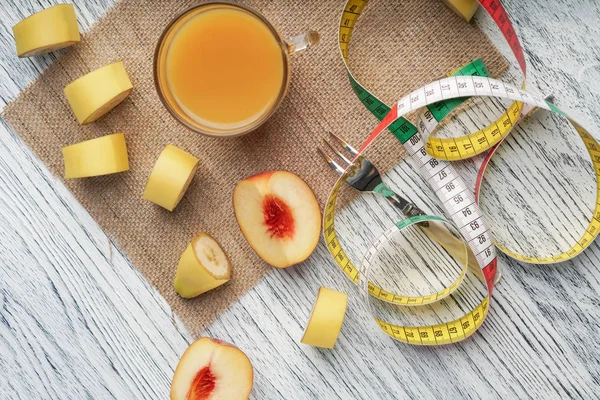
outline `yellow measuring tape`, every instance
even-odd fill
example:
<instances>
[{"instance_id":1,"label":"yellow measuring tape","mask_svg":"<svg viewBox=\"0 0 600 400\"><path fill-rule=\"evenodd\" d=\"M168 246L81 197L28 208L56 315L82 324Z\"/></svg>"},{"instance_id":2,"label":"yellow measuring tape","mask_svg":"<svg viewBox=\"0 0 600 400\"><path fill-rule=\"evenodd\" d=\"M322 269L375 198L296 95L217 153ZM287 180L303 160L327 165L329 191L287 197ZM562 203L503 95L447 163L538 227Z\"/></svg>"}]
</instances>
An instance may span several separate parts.
<instances>
[{"instance_id":1,"label":"yellow measuring tape","mask_svg":"<svg viewBox=\"0 0 600 400\"><path fill-rule=\"evenodd\" d=\"M458 319L436 325L408 326L395 325L376 317L376 321L383 331L395 339L411 344L432 345L460 341L475 332L485 319L493 287L497 263L493 236L487 228L476 201L487 164L501 142L520 120L537 108L549 110L567 119L576 130L586 146L596 173L596 181L600 173L600 145L586 130L551 103L530 94L514 86L487 77L473 66L453 71L450 77L434 82L407 95L390 108L366 89L354 78L347 65L350 41L354 27L367 2L362 0L349 0L344 7L339 30L339 45L351 85L359 99L381 122L361 147L358 155L335 185L326 203L323 228L328 249L337 264L348 277L363 288L367 304L371 307L370 297L403 306L421 306L434 303L451 294L459 287L462 277L440 292L424 296L404 296L385 291L368 280L375 256L391 238L407 229L417 227L443 247L466 268L467 262L459 257L446 246L450 231L444 224L451 227L452 223L435 216L416 216L399 222L373 243L359 266L354 264L341 246L335 228L335 205L340 187L348 177L354 174L362 153L384 130L389 129L406 148L424 180L431 186L462 237L448 240L455 242L463 240L468 250L468 265L479 264L488 293L478 305ZM467 97L488 96L513 100L506 112L486 128L459 138L438 138L434 136L436 127L457 106ZM598 234L600 225L600 196L597 197L593 218L582 237L566 252L544 258L521 255L497 243L495 245L511 257L530 263L555 263L574 257L586 248ZM520 43L504 9L498 0L478 0L502 30L526 78L526 63ZM480 170L475 190L469 189L448 161L464 159L489 150ZM419 111L415 125L402 117L412 111ZM427 226L438 225L438 235L427 233Z\"/></svg>"}]
</instances>

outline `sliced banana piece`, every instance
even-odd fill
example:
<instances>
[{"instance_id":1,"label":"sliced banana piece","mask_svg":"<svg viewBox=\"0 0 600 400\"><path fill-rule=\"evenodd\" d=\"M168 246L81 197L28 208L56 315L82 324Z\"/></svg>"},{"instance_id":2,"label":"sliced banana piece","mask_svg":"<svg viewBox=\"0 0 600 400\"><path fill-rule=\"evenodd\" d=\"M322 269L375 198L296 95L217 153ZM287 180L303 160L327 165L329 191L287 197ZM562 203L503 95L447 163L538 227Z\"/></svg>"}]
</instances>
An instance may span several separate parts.
<instances>
[{"instance_id":1,"label":"sliced banana piece","mask_svg":"<svg viewBox=\"0 0 600 400\"><path fill-rule=\"evenodd\" d=\"M205 292L220 286L229 281L231 274L231 265L227 256L218 242L208 234L204 233L200 233L193 239L184 252L179 262L174 282L175 291L183 298L193 298Z\"/></svg>"},{"instance_id":2,"label":"sliced banana piece","mask_svg":"<svg viewBox=\"0 0 600 400\"><path fill-rule=\"evenodd\" d=\"M310 318L307 325L304 335L301 340L301 343L313 346L332 349L334 347L341 330L346 311L348 298L347 294L330 289L325 287L321 287L317 295Z\"/></svg>"},{"instance_id":3,"label":"sliced banana piece","mask_svg":"<svg viewBox=\"0 0 600 400\"><path fill-rule=\"evenodd\" d=\"M14 26L13 29L16 45L17 54L20 58L44 54L70 46L81 41L74 6L71 4L60 4L41 11L26 18Z\"/></svg>"},{"instance_id":4,"label":"sliced banana piece","mask_svg":"<svg viewBox=\"0 0 600 400\"><path fill-rule=\"evenodd\" d=\"M129 170L128 155L124 133L117 133L67 146L62 149L63 153L65 169L65 179L84 178L105 175L122 172Z\"/></svg>"},{"instance_id":5,"label":"sliced banana piece","mask_svg":"<svg viewBox=\"0 0 600 400\"><path fill-rule=\"evenodd\" d=\"M91 123L104 115L110 111L123 101L130 93L133 87L123 63L124 62L118 61L95 70L79 78L72 82L64 88L65 95L79 123L83 125Z\"/></svg>"},{"instance_id":6,"label":"sliced banana piece","mask_svg":"<svg viewBox=\"0 0 600 400\"><path fill-rule=\"evenodd\" d=\"M143 198L152 202L172 212L178 205L190 185L198 167L199 159L173 145L168 145L161 153L153 168L144 191Z\"/></svg>"},{"instance_id":7,"label":"sliced banana piece","mask_svg":"<svg viewBox=\"0 0 600 400\"><path fill-rule=\"evenodd\" d=\"M479 4L477 0L443 0L446 5L450 8L457 14L468 22L472 19L477 9Z\"/></svg>"}]
</instances>

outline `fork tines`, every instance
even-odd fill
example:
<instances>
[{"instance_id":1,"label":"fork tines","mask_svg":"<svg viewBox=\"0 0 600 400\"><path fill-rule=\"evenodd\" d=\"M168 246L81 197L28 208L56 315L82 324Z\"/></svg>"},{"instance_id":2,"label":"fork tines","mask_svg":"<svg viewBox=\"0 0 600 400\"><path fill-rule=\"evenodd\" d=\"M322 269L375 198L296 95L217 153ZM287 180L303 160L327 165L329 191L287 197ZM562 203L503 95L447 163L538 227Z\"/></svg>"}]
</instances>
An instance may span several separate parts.
<instances>
[{"instance_id":1,"label":"fork tines","mask_svg":"<svg viewBox=\"0 0 600 400\"><path fill-rule=\"evenodd\" d=\"M322 150L319 147L318 150L322 156L323 156L330 166L338 175L342 175L344 171L352 162L352 161L339 151L327 140L323 139L324 143L343 161L344 165L343 167L341 166L332 158ZM332 138L343 148L350 154L352 158L356 157L358 155L358 151L342 139L333 133L329 133Z\"/></svg>"},{"instance_id":2,"label":"fork tines","mask_svg":"<svg viewBox=\"0 0 600 400\"><path fill-rule=\"evenodd\" d=\"M319 152L327 162L333 171L337 173L338 175L342 175L344 172L344 168L343 168L337 163L328 155L319 148L316 148Z\"/></svg>"},{"instance_id":3,"label":"fork tines","mask_svg":"<svg viewBox=\"0 0 600 400\"><path fill-rule=\"evenodd\" d=\"M352 159L358 155L358 151L355 149L342 139L336 135L330 132L329 131L330 136L334 138L340 145L352 155Z\"/></svg>"}]
</instances>

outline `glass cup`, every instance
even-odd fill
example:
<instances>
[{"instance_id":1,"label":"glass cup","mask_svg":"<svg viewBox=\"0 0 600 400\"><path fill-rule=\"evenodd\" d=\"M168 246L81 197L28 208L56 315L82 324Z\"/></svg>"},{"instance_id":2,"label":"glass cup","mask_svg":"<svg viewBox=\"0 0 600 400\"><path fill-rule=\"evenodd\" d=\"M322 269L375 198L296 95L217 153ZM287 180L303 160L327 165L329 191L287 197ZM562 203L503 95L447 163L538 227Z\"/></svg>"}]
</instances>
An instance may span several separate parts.
<instances>
[{"instance_id":1,"label":"glass cup","mask_svg":"<svg viewBox=\"0 0 600 400\"><path fill-rule=\"evenodd\" d=\"M278 108L286 95L290 80L290 55L305 49L319 41L319 34L314 31L293 36L286 40L282 38L273 26L259 13L245 6L225 1L216 1L199 4L185 11L170 22L160 37L154 56L154 77L156 89L161 100L169 112L182 124L195 132L214 137L234 137L243 135L254 130L264 123ZM272 33L280 48L283 62L283 79L276 100L255 119L239 126L231 127L219 127L212 124L204 123L187 111L177 100L169 86L167 78L167 53L179 29L192 18L204 12L217 9L233 9L247 13L257 18Z\"/></svg>"}]
</instances>

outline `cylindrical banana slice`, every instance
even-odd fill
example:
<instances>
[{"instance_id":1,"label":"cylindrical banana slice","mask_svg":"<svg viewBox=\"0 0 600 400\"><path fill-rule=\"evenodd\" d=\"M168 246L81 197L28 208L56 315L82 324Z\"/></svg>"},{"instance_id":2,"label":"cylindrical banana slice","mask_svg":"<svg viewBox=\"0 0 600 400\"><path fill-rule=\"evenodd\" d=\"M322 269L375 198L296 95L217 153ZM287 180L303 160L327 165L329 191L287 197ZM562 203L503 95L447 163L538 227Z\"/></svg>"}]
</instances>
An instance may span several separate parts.
<instances>
[{"instance_id":1,"label":"cylindrical banana slice","mask_svg":"<svg viewBox=\"0 0 600 400\"><path fill-rule=\"evenodd\" d=\"M446 5L450 8L457 14L468 22L469 22L474 15L476 11L479 4L477 0L443 0Z\"/></svg>"},{"instance_id":2,"label":"cylindrical banana slice","mask_svg":"<svg viewBox=\"0 0 600 400\"><path fill-rule=\"evenodd\" d=\"M231 265L227 256L217 241L209 235L205 233L199 233L188 246L180 259L174 281L174 287L176 292L183 298L193 298L205 292L220 286L229 281L231 274Z\"/></svg>"},{"instance_id":3,"label":"cylindrical banana slice","mask_svg":"<svg viewBox=\"0 0 600 400\"><path fill-rule=\"evenodd\" d=\"M325 287L321 287L319 291L309 320L303 337L300 341L304 344L326 348L333 348L337 340L344 319L347 306L348 295Z\"/></svg>"},{"instance_id":4,"label":"cylindrical banana slice","mask_svg":"<svg viewBox=\"0 0 600 400\"><path fill-rule=\"evenodd\" d=\"M69 4L60 4L41 11L26 18L13 26L13 31L16 43L17 55L22 58L48 53L63 48L67 47L80 41L80 35L73 5Z\"/></svg>"},{"instance_id":5,"label":"cylindrical banana slice","mask_svg":"<svg viewBox=\"0 0 600 400\"><path fill-rule=\"evenodd\" d=\"M65 167L65 179L90 177L111 174L129 170L128 156L124 133L117 133L71 145L63 148L63 152Z\"/></svg>"},{"instance_id":6,"label":"cylindrical banana slice","mask_svg":"<svg viewBox=\"0 0 600 400\"><path fill-rule=\"evenodd\" d=\"M131 91L133 87L122 62L120 61L102 67L79 78L68 85L64 88L64 92L69 103L77 119L80 124L87 124L96 120L107 113L115 107L127 97Z\"/></svg>"},{"instance_id":7,"label":"cylindrical banana slice","mask_svg":"<svg viewBox=\"0 0 600 400\"><path fill-rule=\"evenodd\" d=\"M152 202L170 211L174 210L181 200L188 188L198 167L199 160L190 154L172 145L168 145L161 153L158 158L148 180L143 196L143 198Z\"/></svg>"}]
</instances>

